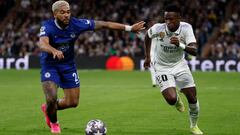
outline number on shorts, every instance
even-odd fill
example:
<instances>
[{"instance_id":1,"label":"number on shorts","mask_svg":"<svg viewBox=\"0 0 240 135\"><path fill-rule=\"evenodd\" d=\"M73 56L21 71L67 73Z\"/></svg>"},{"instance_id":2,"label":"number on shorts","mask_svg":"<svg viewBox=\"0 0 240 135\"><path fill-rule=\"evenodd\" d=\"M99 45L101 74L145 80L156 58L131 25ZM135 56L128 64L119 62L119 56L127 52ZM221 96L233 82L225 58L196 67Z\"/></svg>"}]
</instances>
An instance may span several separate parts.
<instances>
[{"instance_id":1,"label":"number on shorts","mask_svg":"<svg viewBox=\"0 0 240 135\"><path fill-rule=\"evenodd\" d=\"M162 81L167 81L168 80L167 75L161 75Z\"/></svg>"},{"instance_id":2,"label":"number on shorts","mask_svg":"<svg viewBox=\"0 0 240 135\"><path fill-rule=\"evenodd\" d=\"M74 78L76 83L80 82L79 81L78 74L77 73L73 73L72 75Z\"/></svg>"}]
</instances>

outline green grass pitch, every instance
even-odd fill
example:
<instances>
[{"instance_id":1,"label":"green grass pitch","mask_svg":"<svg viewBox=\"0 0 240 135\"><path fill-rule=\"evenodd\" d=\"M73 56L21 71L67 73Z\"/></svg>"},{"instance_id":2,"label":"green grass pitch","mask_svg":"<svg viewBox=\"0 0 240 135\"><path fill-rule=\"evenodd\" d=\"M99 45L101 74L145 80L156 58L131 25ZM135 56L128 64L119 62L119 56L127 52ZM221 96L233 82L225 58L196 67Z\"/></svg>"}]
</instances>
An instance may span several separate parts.
<instances>
[{"instance_id":1,"label":"green grass pitch","mask_svg":"<svg viewBox=\"0 0 240 135\"><path fill-rule=\"evenodd\" d=\"M108 135L190 135L189 130L188 114L187 111L180 113L174 108L167 104L160 93L158 88L152 88L151 85L149 72L134 71L130 72L94 70L96 71L79 71L81 83L81 88L80 105L76 108L59 111L58 116L62 129L62 135L84 135L85 124L92 119L101 119L106 123L108 130ZM45 100L41 87L39 70L18 71L16 70L0 70L0 135L46 135L50 134L49 130L45 124L43 116L40 110L40 106ZM200 113L199 126L206 135L239 135L240 119L240 73L193 72L198 91L198 95L200 103L201 109ZM59 89L59 96L63 95L62 89ZM185 107L187 107L186 100L184 97Z\"/></svg>"}]
</instances>

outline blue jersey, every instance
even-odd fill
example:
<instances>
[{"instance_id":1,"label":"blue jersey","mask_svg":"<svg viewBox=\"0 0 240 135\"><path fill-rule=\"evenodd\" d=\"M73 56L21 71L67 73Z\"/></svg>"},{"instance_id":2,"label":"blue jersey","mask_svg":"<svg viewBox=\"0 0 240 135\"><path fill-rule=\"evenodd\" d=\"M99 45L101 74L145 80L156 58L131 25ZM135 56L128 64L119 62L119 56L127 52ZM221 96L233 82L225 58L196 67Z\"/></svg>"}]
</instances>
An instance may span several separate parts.
<instances>
[{"instance_id":1,"label":"blue jersey","mask_svg":"<svg viewBox=\"0 0 240 135\"><path fill-rule=\"evenodd\" d=\"M41 61L40 59L41 64L53 64L70 63L74 63L74 44L80 34L85 31L90 31L94 30L95 25L94 24L94 20L80 19L76 19L78 18L71 17L69 24L64 30L59 27L54 19L47 20L43 22L40 31L40 37L45 36L49 37L49 44L53 47L57 49L62 51L64 55L64 59L62 60L56 59L58 58L53 59L53 55L46 52L42 52L41 55Z\"/></svg>"}]
</instances>

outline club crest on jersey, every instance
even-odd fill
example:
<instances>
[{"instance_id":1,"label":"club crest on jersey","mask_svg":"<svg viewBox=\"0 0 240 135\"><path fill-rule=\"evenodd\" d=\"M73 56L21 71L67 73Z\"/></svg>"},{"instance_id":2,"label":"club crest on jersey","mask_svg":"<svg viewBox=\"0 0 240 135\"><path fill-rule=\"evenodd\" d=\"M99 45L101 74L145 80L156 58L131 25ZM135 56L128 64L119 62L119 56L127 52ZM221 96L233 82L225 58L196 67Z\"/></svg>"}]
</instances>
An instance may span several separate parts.
<instances>
[{"instance_id":1,"label":"club crest on jersey","mask_svg":"<svg viewBox=\"0 0 240 135\"><path fill-rule=\"evenodd\" d=\"M71 38L75 38L76 37L75 33L73 33L69 36L71 36Z\"/></svg>"},{"instance_id":2,"label":"club crest on jersey","mask_svg":"<svg viewBox=\"0 0 240 135\"><path fill-rule=\"evenodd\" d=\"M52 75L48 72L47 72L44 74L45 78L50 78L51 76Z\"/></svg>"},{"instance_id":3,"label":"club crest on jersey","mask_svg":"<svg viewBox=\"0 0 240 135\"><path fill-rule=\"evenodd\" d=\"M160 32L159 35L161 41L163 41L164 36L165 38L165 33L164 32Z\"/></svg>"}]
</instances>

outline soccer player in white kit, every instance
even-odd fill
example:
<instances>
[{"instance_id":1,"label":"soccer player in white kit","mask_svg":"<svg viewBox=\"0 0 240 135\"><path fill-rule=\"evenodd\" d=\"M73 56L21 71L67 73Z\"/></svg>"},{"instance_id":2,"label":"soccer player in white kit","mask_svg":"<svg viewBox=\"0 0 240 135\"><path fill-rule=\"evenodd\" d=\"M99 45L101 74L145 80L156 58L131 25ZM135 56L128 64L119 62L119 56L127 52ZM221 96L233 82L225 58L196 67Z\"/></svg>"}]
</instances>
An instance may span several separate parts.
<instances>
[{"instance_id":1,"label":"soccer player in white kit","mask_svg":"<svg viewBox=\"0 0 240 135\"><path fill-rule=\"evenodd\" d=\"M197 97L196 89L192 74L190 70L184 57L185 52L194 56L197 56L196 40L194 35L193 30L191 25L185 22L180 21L181 16L179 7L175 5L168 5L164 12L164 17L165 23L157 23L150 28L146 33L145 38L145 58L144 67L149 68L151 64L155 71L156 77L160 87L162 95L165 99L170 105L175 105L178 111L183 112L185 108L181 99L178 95L176 91L177 86L186 97L189 104L190 132L194 134L199 135L204 133L198 128L197 123L198 118L199 114L199 105ZM150 56L151 45L155 45L154 53L154 57L152 60Z\"/></svg>"}]
</instances>

